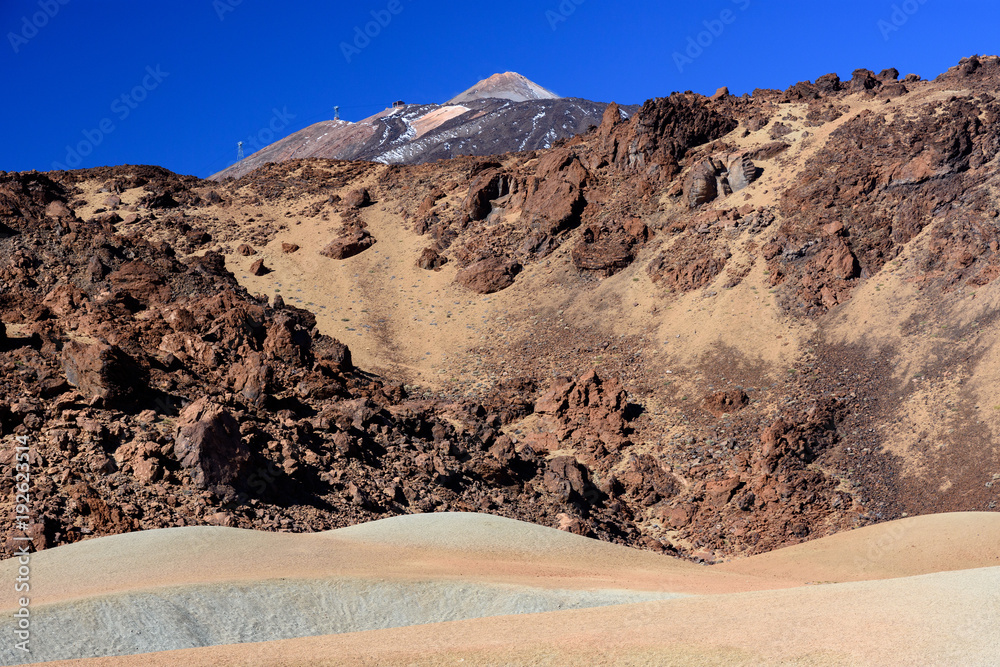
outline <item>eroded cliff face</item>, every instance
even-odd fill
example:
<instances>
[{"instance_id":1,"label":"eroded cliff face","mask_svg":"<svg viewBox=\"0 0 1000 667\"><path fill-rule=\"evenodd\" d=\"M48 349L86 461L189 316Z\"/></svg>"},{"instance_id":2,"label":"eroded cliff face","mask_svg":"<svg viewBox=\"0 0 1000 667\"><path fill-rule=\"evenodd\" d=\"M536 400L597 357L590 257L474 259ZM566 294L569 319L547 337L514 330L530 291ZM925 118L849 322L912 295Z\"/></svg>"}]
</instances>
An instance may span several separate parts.
<instances>
[{"instance_id":1,"label":"eroded cliff face","mask_svg":"<svg viewBox=\"0 0 1000 667\"><path fill-rule=\"evenodd\" d=\"M0 366L0 423L10 464L15 433L31 442L35 544L49 546L114 532L199 523L298 531L320 530L393 514L452 510L496 513L605 539L705 559L758 552L906 513L994 509L1000 469L995 357L998 250L996 58L973 58L931 82L860 70L847 82L834 75L747 97L680 95L651 100L630 118L610 104L598 128L545 150L404 166L308 159L266 165L238 180L215 184L148 166L0 175L0 319L5 324ZM13 509L12 478L0 483L1 506Z\"/></svg>"}]
</instances>

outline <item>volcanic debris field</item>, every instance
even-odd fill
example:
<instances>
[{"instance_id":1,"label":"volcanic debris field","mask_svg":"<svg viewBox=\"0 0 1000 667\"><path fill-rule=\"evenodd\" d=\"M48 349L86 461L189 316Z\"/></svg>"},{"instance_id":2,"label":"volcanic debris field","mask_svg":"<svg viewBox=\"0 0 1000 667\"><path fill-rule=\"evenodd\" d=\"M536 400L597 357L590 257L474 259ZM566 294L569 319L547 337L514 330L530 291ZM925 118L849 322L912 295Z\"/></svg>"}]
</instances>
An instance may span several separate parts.
<instances>
[{"instance_id":1,"label":"volcanic debris field","mask_svg":"<svg viewBox=\"0 0 1000 667\"><path fill-rule=\"evenodd\" d=\"M264 164L236 180L208 181L146 166L0 174L0 414L3 464L13 464L15 435L30 445L34 545L41 549L97 536L164 527L208 524L289 532L321 531L396 515L445 511L485 512L705 562L758 553L872 523L930 512L996 509L1000 478L999 345L1000 210L998 184L1000 61L973 56L932 81L864 70L746 96L677 94L648 101L632 115L609 104L598 127L545 149L404 165L311 158ZM0 477L0 511L14 516L14 477ZM12 556L19 532L9 523L3 529L2 557Z\"/></svg>"}]
</instances>

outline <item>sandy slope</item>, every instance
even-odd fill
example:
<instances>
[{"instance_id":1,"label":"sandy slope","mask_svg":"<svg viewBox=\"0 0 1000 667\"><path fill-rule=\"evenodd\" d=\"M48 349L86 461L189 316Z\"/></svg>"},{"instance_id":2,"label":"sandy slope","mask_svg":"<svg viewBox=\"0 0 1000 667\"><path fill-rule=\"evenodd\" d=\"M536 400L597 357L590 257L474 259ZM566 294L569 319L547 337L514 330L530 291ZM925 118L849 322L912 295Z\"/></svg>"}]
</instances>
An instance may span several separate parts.
<instances>
[{"instance_id":1,"label":"sandy slope","mask_svg":"<svg viewBox=\"0 0 1000 667\"><path fill-rule=\"evenodd\" d=\"M78 661L82 665L414 665L766 665L995 665L1000 643L997 591L1000 587L1000 569L994 568L893 580L644 603L623 606L473 620L331 636L305 638L272 643L225 646L116 659Z\"/></svg>"},{"instance_id":2,"label":"sandy slope","mask_svg":"<svg viewBox=\"0 0 1000 667\"><path fill-rule=\"evenodd\" d=\"M325 655L328 664L501 664L776 664L790 659L796 664L986 664L1000 641L1000 518L988 512L920 517L874 526L731 563L705 567L498 517L470 514L408 515L316 535L269 534L213 527L179 528L102 538L38 553L32 560L36 657L42 657L45 639L52 656L120 654L155 646L208 646L229 641L241 643L126 658L92 659L81 664L312 664ZM83 628L92 639L85 648L65 629ZM13 577L14 561L4 561L0 577ZM288 638L263 644L243 642Z\"/></svg>"}]
</instances>

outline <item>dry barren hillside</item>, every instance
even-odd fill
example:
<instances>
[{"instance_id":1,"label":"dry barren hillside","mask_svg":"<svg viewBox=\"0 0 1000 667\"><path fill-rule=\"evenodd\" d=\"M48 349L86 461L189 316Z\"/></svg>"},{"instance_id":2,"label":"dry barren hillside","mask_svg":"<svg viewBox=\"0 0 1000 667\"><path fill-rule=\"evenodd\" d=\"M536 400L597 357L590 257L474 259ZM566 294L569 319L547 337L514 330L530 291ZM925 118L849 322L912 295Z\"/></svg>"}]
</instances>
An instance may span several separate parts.
<instances>
[{"instance_id":1,"label":"dry barren hillside","mask_svg":"<svg viewBox=\"0 0 1000 667\"><path fill-rule=\"evenodd\" d=\"M451 510L494 513L613 541L710 561L768 550L907 514L996 508L1000 478L998 431L1000 216L997 188L999 60L968 58L933 81L863 70L745 96L677 94L649 101L628 119L612 104L597 129L542 150L404 166L312 158L265 165L237 180L217 184L147 166L0 175L0 312L7 331L0 363L0 427L31 440L36 483L35 544L51 546L98 534L202 523L305 532L398 514ZM5 504L14 500L11 478L0 483Z\"/></svg>"}]
</instances>

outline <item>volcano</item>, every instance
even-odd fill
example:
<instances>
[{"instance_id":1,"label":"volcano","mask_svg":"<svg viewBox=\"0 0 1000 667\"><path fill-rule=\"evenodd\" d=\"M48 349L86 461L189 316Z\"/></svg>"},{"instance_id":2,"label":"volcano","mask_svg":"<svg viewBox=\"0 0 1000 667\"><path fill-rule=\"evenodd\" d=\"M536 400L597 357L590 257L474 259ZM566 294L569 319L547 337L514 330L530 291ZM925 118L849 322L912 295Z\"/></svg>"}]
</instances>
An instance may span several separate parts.
<instances>
[{"instance_id":1,"label":"volcano","mask_svg":"<svg viewBox=\"0 0 1000 667\"><path fill-rule=\"evenodd\" d=\"M480 156L549 148L557 141L575 136L600 123L607 104L576 98L562 98L517 73L507 72L489 77L443 104L395 104L358 122L330 120L313 124L263 148L209 178L216 180L240 177L265 164L310 157L381 162L385 164L417 164L465 155ZM622 112L627 116L638 108L625 106Z\"/></svg>"}]
</instances>

